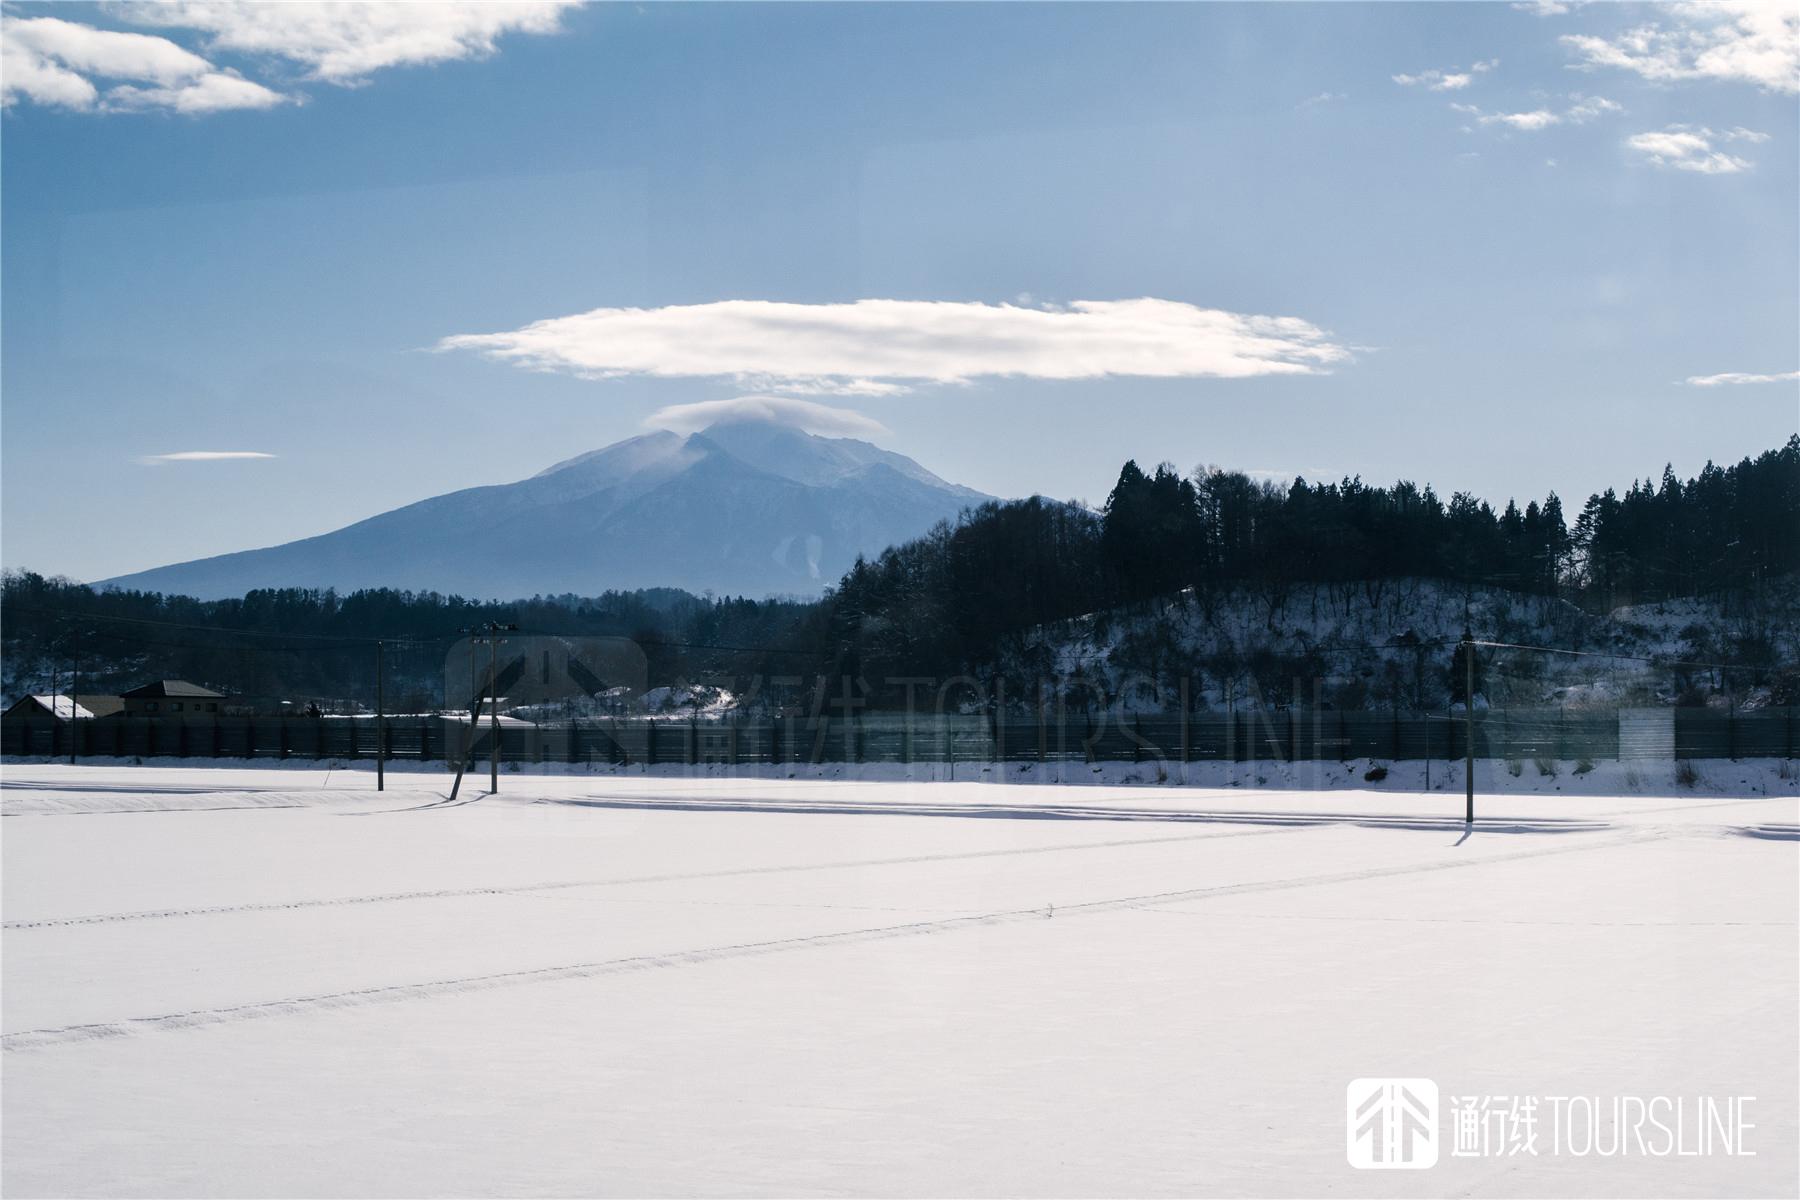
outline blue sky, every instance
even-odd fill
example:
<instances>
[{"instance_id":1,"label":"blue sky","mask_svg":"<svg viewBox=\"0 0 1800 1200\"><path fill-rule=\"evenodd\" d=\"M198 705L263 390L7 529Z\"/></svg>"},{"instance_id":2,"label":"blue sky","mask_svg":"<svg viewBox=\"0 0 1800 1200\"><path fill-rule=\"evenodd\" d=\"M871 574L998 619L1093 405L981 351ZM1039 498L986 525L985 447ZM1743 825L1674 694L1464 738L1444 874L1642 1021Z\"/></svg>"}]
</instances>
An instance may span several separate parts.
<instances>
[{"instance_id":1,"label":"blue sky","mask_svg":"<svg viewBox=\"0 0 1800 1200\"><path fill-rule=\"evenodd\" d=\"M311 535L432 494L520 476L639 431L668 406L773 392L860 413L886 430L876 439L987 492L1102 499L1124 458L1389 482L1402 476L1503 501L1557 490L1570 502L1672 464L1682 473L1778 445L1800 425L1800 211L1794 22L1781 10L1700 13L1682 6L1588 5L1546 14L1506 4L1094 6L575 6L492 30L494 7L414 6L330 29L289 27L238 6L8 5L3 158L3 562L87 579ZM157 460L192 451L262 453L257 459Z\"/></svg>"}]
</instances>

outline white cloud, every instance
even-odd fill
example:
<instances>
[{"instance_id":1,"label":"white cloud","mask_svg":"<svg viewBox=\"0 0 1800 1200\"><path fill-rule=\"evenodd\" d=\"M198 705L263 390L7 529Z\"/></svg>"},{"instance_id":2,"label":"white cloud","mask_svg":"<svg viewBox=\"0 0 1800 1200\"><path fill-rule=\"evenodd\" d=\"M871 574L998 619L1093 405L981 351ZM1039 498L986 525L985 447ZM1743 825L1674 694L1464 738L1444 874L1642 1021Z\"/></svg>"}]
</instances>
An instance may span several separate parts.
<instances>
[{"instance_id":1,"label":"white cloud","mask_svg":"<svg viewBox=\"0 0 1800 1200\"><path fill-rule=\"evenodd\" d=\"M141 88L127 85L110 89L106 95L107 107L121 111L146 108L163 108L194 115L237 109L265 108L286 102L289 98L230 73L212 72L190 82L171 87Z\"/></svg>"},{"instance_id":2,"label":"white cloud","mask_svg":"<svg viewBox=\"0 0 1800 1200\"><path fill-rule=\"evenodd\" d=\"M1624 111L1623 106L1605 97L1587 97L1575 92L1568 98L1574 103L1564 112L1564 117L1572 123L1580 124L1609 113L1619 113Z\"/></svg>"},{"instance_id":3,"label":"white cloud","mask_svg":"<svg viewBox=\"0 0 1800 1200\"><path fill-rule=\"evenodd\" d=\"M812 380L751 373L736 377L743 385L756 389L778 389L792 396L838 396L879 397L900 395L912 390L906 385L865 378L833 378Z\"/></svg>"},{"instance_id":4,"label":"white cloud","mask_svg":"<svg viewBox=\"0 0 1800 1200\"><path fill-rule=\"evenodd\" d=\"M1561 123L1562 118L1555 113L1547 110L1540 109L1526 112L1485 114L1478 118L1478 123L1483 125L1498 124L1521 131L1537 131Z\"/></svg>"},{"instance_id":5,"label":"white cloud","mask_svg":"<svg viewBox=\"0 0 1800 1200\"><path fill-rule=\"evenodd\" d=\"M1445 91L1460 90L1470 85L1475 74L1489 71L1499 64L1498 58L1474 63L1467 69L1430 69L1414 74L1397 74L1390 76L1393 81L1404 86L1424 86L1433 91Z\"/></svg>"},{"instance_id":6,"label":"white cloud","mask_svg":"<svg viewBox=\"0 0 1800 1200\"><path fill-rule=\"evenodd\" d=\"M1727 141L1748 141L1754 144L1766 143L1770 140L1771 135L1763 132L1755 131L1740 127L1735 127L1724 134Z\"/></svg>"},{"instance_id":7,"label":"white cloud","mask_svg":"<svg viewBox=\"0 0 1800 1200\"><path fill-rule=\"evenodd\" d=\"M820 304L738 300L651 309L607 308L538 322L510 332L450 336L437 343L440 350L469 349L530 369L568 372L587 377L726 377L782 392L870 394L916 383L961 384L987 375L1066 380L1111 376L1240 378L1276 374L1314 374L1351 355L1314 325L1298 318L1237 314L1158 298L1076 302L1061 307L876 299Z\"/></svg>"},{"instance_id":8,"label":"white cloud","mask_svg":"<svg viewBox=\"0 0 1800 1200\"><path fill-rule=\"evenodd\" d=\"M1759 374L1732 372L1703 376L1692 376L1682 381L1687 385L1703 387L1712 387L1726 385L1756 384L1800 381L1800 371L1772 374Z\"/></svg>"},{"instance_id":9,"label":"white cloud","mask_svg":"<svg viewBox=\"0 0 1800 1200\"><path fill-rule=\"evenodd\" d=\"M1336 93L1329 91L1324 91L1300 101L1296 107L1302 109L1309 108L1341 101L1347 98L1346 93Z\"/></svg>"},{"instance_id":10,"label":"white cloud","mask_svg":"<svg viewBox=\"0 0 1800 1200\"><path fill-rule=\"evenodd\" d=\"M417 3L346 0L342 2L278 3L243 0L172 0L166 3L126 0L101 6L103 13L127 22L203 38L207 54L232 53L299 63L311 79L350 86L385 67L433 63L490 55L504 33L558 33L562 12L583 0L510 0L506 4L445 0ZM0 36L0 102L8 106L22 98L41 104L93 112L168 110L190 114L265 108L302 99L246 78L168 37L99 28L53 17L16 18L7 13ZM126 81L102 88L95 80Z\"/></svg>"},{"instance_id":11,"label":"white cloud","mask_svg":"<svg viewBox=\"0 0 1800 1200\"><path fill-rule=\"evenodd\" d=\"M510 0L506 3L436 0L430 3L364 0L300 3L270 3L253 0L175 0L153 3L132 0L110 6L112 11L137 24L204 32L212 49L281 57L304 65L314 79L343 84L356 83L382 68L433 63L491 55L499 38L506 33L559 33L561 15L581 0Z\"/></svg>"},{"instance_id":12,"label":"white cloud","mask_svg":"<svg viewBox=\"0 0 1800 1200\"><path fill-rule=\"evenodd\" d=\"M1561 0L1521 0L1510 5L1513 9L1528 12L1540 17L1547 17L1565 15L1571 10L1571 4Z\"/></svg>"},{"instance_id":13,"label":"white cloud","mask_svg":"<svg viewBox=\"0 0 1800 1200\"><path fill-rule=\"evenodd\" d=\"M1591 35L1564 35L1561 41L1582 56L1584 67L1613 67L1632 71L1647 79L1664 82L1704 79L1750 83L1767 90L1791 94L1800 92L1800 7L1791 0L1722 0L1710 3L1679 3L1656 8L1659 19L1624 31L1610 38Z\"/></svg>"},{"instance_id":14,"label":"white cloud","mask_svg":"<svg viewBox=\"0 0 1800 1200\"><path fill-rule=\"evenodd\" d=\"M159 465L178 462L201 462L273 459L276 455L262 452L244 451L208 451L192 450L140 457L137 461L145 465Z\"/></svg>"},{"instance_id":15,"label":"white cloud","mask_svg":"<svg viewBox=\"0 0 1800 1200\"><path fill-rule=\"evenodd\" d=\"M51 17L19 18L0 16L0 101L9 105L21 97L43 104L89 111L160 108L193 113L239 108L265 108L284 102L288 97L226 71L163 37L100 29ZM103 92L92 79L138 81L114 86Z\"/></svg>"},{"instance_id":16,"label":"white cloud","mask_svg":"<svg viewBox=\"0 0 1800 1200\"><path fill-rule=\"evenodd\" d=\"M1622 106L1604 97L1586 97L1579 93L1573 93L1567 98L1573 103L1560 113L1543 108L1513 113L1487 113L1477 106L1453 102L1450 106L1453 110L1475 118L1478 125L1485 127L1500 126L1522 132L1534 132L1562 124L1583 124L1605 113L1615 113L1624 111Z\"/></svg>"},{"instance_id":17,"label":"white cloud","mask_svg":"<svg viewBox=\"0 0 1800 1200\"><path fill-rule=\"evenodd\" d=\"M1731 174L1751 169L1754 164L1747 160L1714 148L1713 139L1718 136L1709 128L1677 125L1660 132L1647 132L1631 136L1625 141L1628 147L1646 156L1653 165L1706 174Z\"/></svg>"},{"instance_id":18,"label":"white cloud","mask_svg":"<svg viewBox=\"0 0 1800 1200\"><path fill-rule=\"evenodd\" d=\"M691 433L731 419L770 421L820 435L867 438L891 436L891 430L875 419L862 413L786 396L772 395L749 395L733 398L667 406L652 414L644 423L648 427Z\"/></svg>"},{"instance_id":19,"label":"white cloud","mask_svg":"<svg viewBox=\"0 0 1800 1200\"><path fill-rule=\"evenodd\" d=\"M110 78L132 78L170 85L211 71L210 62L162 37L100 29L51 17L8 18L5 23L7 39L78 72Z\"/></svg>"},{"instance_id":20,"label":"white cloud","mask_svg":"<svg viewBox=\"0 0 1800 1200\"><path fill-rule=\"evenodd\" d=\"M0 15L0 105L9 106L22 97L40 104L77 109L90 109L98 102L98 89L83 76L62 66L52 58L15 37L15 22Z\"/></svg>"}]
</instances>

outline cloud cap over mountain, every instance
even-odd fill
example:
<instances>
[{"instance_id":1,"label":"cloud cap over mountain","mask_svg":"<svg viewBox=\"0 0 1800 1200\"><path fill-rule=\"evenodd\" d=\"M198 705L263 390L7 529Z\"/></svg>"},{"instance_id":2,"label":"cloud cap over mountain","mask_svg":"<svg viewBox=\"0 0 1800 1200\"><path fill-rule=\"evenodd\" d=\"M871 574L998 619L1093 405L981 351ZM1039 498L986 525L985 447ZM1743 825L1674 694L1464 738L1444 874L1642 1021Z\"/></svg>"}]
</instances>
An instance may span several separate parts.
<instances>
[{"instance_id":1,"label":"cloud cap over mountain","mask_svg":"<svg viewBox=\"0 0 1800 1200\"><path fill-rule=\"evenodd\" d=\"M819 304L740 299L656 308L605 308L539 321L510 332L453 335L438 342L439 350L473 350L529 369L567 372L587 377L731 378L783 390L872 394L891 393L918 384L962 384L993 375L1067 381L1112 376L1238 378L1319 373L1350 358L1350 352L1315 325L1296 317L1241 314L1163 299L1140 298L1040 307L975 302L875 299Z\"/></svg>"}]
</instances>

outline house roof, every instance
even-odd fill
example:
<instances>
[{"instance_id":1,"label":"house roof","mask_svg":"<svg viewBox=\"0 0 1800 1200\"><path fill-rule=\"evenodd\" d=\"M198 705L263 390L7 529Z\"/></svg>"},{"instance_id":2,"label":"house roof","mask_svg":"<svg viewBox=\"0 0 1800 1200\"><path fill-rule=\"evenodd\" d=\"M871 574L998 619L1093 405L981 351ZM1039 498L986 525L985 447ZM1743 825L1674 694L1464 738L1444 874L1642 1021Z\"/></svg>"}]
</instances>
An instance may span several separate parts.
<instances>
[{"instance_id":1,"label":"house roof","mask_svg":"<svg viewBox=\"0 0 1800 1200\"><path fill-rule=\"evenodd\" d=\"M75 698L78 705L90 711L94 717L107 717L121 713L125 707L122 698L115 695L99 695L77 694Z\"/></svg>"},{"instance_id":2,"label":"house roof","mask_svg":"<svg viewBox=\"0 0 1800 1200\"><path fill-rule=\"evenodd\" d=\"M183 680L159 680L121 694L126 699L194 698L205 699L224 699L223 694Z\"/></svg>"},{"instance_id":3,"label":"house roof","mask_svg":"<svg viewBox=\"0 0 1800 1200\"><path fill-rule=\"evenodd\" d=\"M113 715L123 709L123 702L118 696L84 695L70 696L59 694L43 694L24 697L9 709L8 713L16 713L33 706L60 719L88 719Z\"/></svg>"}]
</instances>

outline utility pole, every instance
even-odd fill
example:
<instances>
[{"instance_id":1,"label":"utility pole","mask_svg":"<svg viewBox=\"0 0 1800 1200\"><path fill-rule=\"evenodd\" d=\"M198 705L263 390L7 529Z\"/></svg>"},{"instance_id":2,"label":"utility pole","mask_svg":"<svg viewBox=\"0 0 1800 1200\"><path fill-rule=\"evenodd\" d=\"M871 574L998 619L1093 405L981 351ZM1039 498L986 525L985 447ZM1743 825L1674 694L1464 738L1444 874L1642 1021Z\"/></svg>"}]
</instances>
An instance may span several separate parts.
<instances>
[{"instance_id":1,"label":"utility pole","mask_svg":"<svg viewBox=\"0 0 1800 1200\"><path fill-rule=\"evenodd\" d=\"M1475 756L1473 703L1475 684L1475 646L1470 629L1465 627L1461 644L1465 661L1465 741L1466 825L1472 826L1474 818L1474 785L1473 776Z\"/></svg>"},{"instance_id":2,"label":"utility pole","mask_svg":"<svg viewBox=\"0 0 1800 1200\"><path fill-rule=\"evenodd\" d=\"M497 778L498 759L500 754L500 728L498 723L497 666L497 650L498 638L490 636L488 640L490 649L490 671L489 675L490 709L490 794L497 794L498 789Z\"/></svg>"},{"instance_id":3,"label":"utility pole","mask_svg":"<svg viewBox=\"0 0 1800 1200\"><path fill-rule=\"evenodd\" d=\"M473 694L463 756L465 770L468 761L472 758L473 751L479 728L479 717L485 687ZM476 680L476 651L477 639L470 637L468 659L470 678L470 686L473 687Z\"/></svg>"},{"instance_id":4,"label":"utility pole","mask_svg":"<svg viewBox=\"0 0 1800 1200\"><path fill-rule=\"evenodd\" d=\"M376 678L377 790L382 791L385 785L385 765L386 749L385 728L384 683L384 643L378 640L376 644L375 666Z\"/></svg>"},{"instance_id":5,"label":"utility pole","mask_svg":"<svg viewBox=\"0 0 1800 1200\"><path fill-rule=\"evenodd\" d=\"M71 703L69 762L71 766L76 766L78 730L76 722L78 717L79 663L80 644L79 639L79 623L73 624L73 640L71 660L72 675L70 699Z\"/></svg>"}]
</instances>

